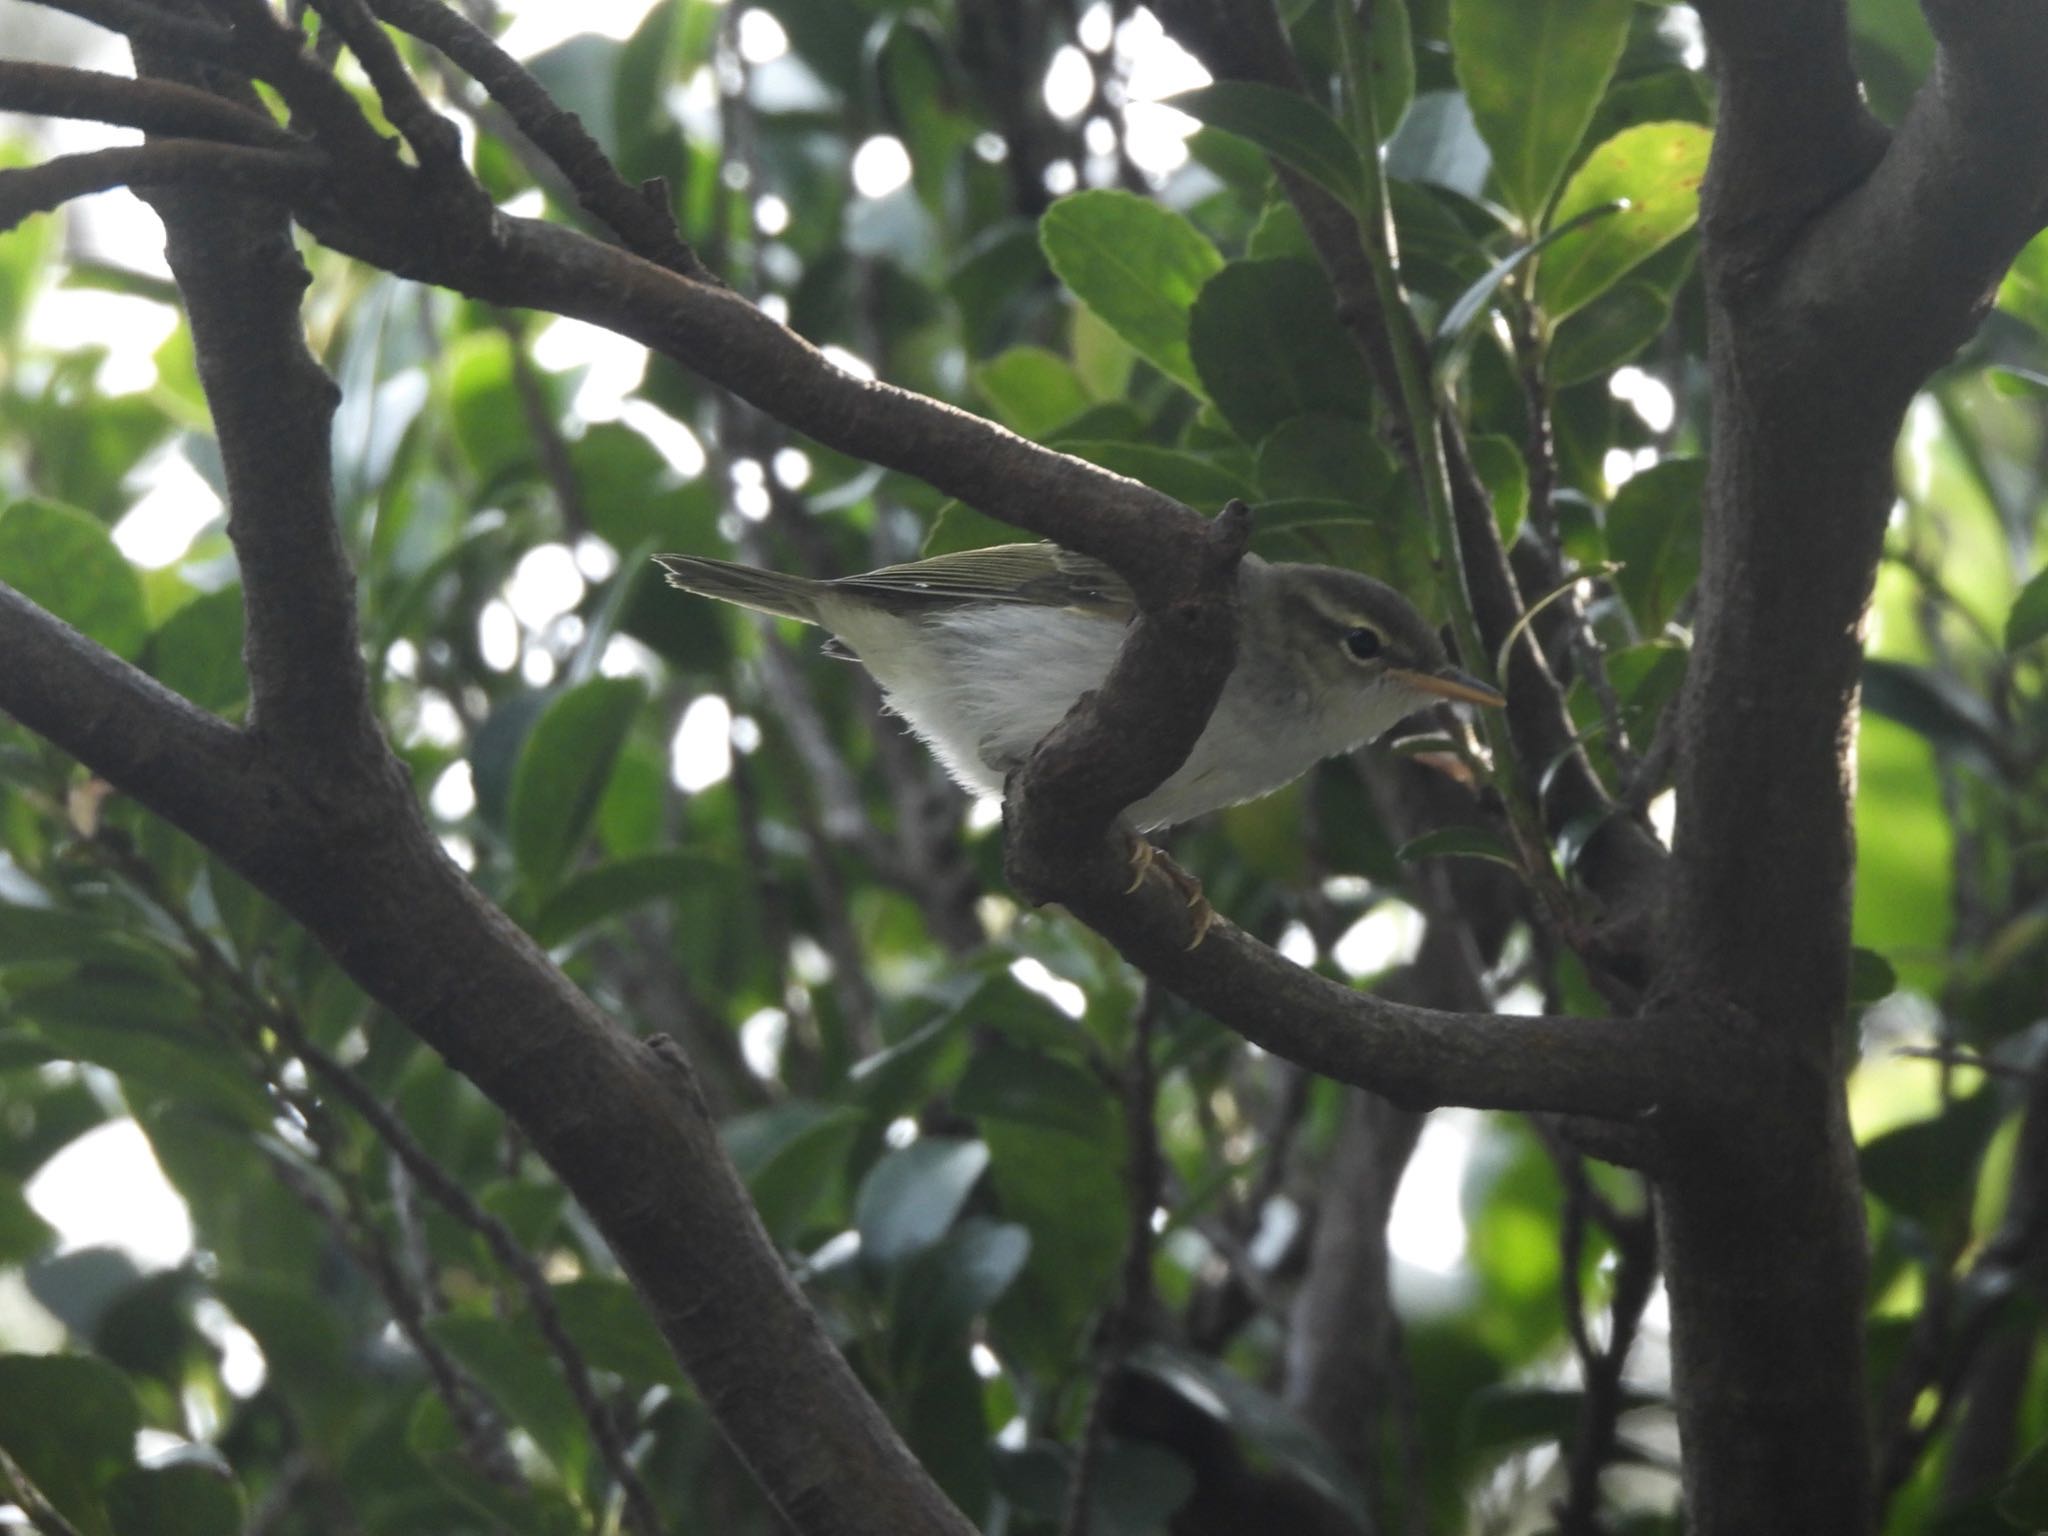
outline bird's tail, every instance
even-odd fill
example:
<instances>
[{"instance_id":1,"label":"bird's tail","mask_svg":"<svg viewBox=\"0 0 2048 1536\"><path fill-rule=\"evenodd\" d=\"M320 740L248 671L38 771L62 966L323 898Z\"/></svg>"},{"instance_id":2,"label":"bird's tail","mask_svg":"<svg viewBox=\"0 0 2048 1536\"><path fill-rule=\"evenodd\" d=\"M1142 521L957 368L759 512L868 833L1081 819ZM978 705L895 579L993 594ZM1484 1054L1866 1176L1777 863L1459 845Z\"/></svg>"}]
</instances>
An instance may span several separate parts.
<instances>
[{"instance_id":1,"label":"bird's tail","mask_svg":"<svg viewBox=\"0 0 2048 1536\"><path fill-rule=\"evenodd\" d=\"M665 569L670 586L769 614L815 624L820 622L816 595L825 584L819 581L711 558L659 553L652 558Z\"/></svg>"}]
</instances>

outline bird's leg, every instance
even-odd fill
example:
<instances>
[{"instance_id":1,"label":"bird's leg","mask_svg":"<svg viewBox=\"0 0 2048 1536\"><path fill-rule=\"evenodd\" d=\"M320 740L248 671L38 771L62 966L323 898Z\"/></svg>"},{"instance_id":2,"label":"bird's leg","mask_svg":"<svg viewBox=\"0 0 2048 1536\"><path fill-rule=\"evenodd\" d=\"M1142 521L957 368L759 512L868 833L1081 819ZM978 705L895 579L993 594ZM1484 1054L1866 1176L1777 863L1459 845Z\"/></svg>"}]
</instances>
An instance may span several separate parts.
<instances>
[{"instance_id":1,"label":"bird's leg","mask_svg":"<svg viewBox=\"0 0 2048 1536\"><path fill-rule=\"evenodd\" d=\"M1200 946L1217 917L1217 913L1206 897L1199 879L1182 868L1169 855L1142 836L1131 833L1129 865L1134 875L1124 894L1136 894L1154 869L1183 896L1194 932L1186 947L1189 952Z\"/></svg>"}]
</instances>

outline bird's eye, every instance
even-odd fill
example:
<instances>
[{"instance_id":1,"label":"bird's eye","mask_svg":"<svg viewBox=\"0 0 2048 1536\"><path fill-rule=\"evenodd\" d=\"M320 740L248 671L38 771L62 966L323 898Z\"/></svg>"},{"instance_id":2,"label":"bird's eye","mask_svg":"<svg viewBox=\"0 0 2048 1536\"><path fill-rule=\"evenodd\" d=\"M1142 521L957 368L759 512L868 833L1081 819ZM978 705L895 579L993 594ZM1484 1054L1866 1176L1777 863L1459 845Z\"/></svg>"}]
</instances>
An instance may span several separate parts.
<instances>
[{"instance_id":1,"label":"bird's eye","mask_svg":"<svg viewBox=\"0 0 2048 1536\"><path fill-rule=\"evenodd\" d=\"M1382 637L1377 631L1369 627L1359 627L1348 632L1344 641L1345 647L1353 657L1362 661L1374 659L1381 654L1383 647Z\"/></svg>"}]
</instances>

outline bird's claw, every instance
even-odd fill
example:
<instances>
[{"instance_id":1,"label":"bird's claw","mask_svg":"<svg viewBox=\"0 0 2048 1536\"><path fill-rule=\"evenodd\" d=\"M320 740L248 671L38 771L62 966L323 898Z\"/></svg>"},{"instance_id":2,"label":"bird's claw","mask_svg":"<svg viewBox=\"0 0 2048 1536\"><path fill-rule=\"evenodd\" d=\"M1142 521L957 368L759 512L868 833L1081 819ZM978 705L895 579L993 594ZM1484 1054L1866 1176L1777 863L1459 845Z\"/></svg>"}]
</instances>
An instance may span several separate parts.
<instances>
[{"instance_id":1,"label":"bird's claw","mask_svg":"<svg viewBox=\"0 0 2048 1536\"><path fill-rule=\"evenodd\" d=\"M1154 868L1183 896L1193 931L1185 950L1191 952L1203 942L1218 916L1205 894L1199 879L1182 868L1168 855L1143 838L1133 838L1129 859L1133 877L1125 895L1136 894Z\"/></svg>"}]
</instances>

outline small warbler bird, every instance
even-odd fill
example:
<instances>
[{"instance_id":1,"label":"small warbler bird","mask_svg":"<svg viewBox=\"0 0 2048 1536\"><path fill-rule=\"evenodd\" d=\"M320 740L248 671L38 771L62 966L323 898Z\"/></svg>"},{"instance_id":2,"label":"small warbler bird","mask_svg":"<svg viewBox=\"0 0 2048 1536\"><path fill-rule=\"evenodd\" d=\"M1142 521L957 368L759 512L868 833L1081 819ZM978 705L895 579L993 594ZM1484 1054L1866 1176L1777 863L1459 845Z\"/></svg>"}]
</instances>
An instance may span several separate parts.
<instances>
[{"instance_id":1,"label":"small warbler bird","mask_svg":"<svg viewBox=\"0 0 2048 1536\"><path fill-rule=\"evenodd\" d=\"M748 608L821 626L835 637L827 649L861 660L899 713L968 790L992 796L1083 693L1102 684L1137 608L1128 585L1106 565L1045 542L967 550L834 580L814 580L702 557L657 554L672 586ZM1206 728L1183 766L1123 817L1135 832L1157 829L1270 793L1294 780L1321 759L1370 742L1409 715L1440 699L1497 707L1505 701L1495 689L1451 666L1436 632L1400 592L1363 574L1316 564L1272 563L1247 554L1239 565L1240 635L1236 663Z\"/></svg>"}]
</instances>

